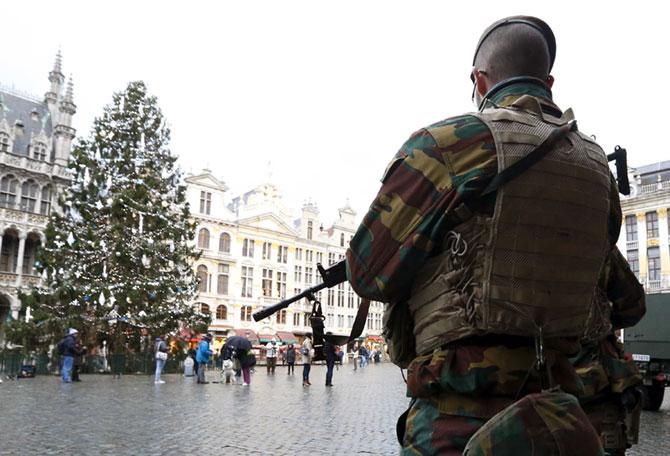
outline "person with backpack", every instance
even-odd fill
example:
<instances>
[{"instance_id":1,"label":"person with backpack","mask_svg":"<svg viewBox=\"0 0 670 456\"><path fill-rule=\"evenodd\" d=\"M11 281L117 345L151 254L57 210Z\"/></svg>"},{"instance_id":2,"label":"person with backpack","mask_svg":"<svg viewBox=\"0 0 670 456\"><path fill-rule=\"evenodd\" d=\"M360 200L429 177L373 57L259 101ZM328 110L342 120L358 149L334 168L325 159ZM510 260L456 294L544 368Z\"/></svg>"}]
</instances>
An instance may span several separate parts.
<instances>
[{"instance_id":1,"label":"person with backpack","mask_svg":"<svg viewBox=\"0 0 670 456\"><path fill-rule=\"evenodd\" d=\"M197 384L205 384L210 383L205 380L205 372L206 366L210 358L213 353L210 347L210 343L212 339L212 335L208 332L202 339L198 347L196 354L196 360L198 365L197 374Z\"/></svg>"},{"instance_id":2,"label":"person with backpack","mask_svg":"<svg viewBox=\"0 0 670 456\"><path fill-rule=\"evenodd\" d=\"M57 351L63 358L62 373L62 381L65 383L72 383L72 373L75 357L80 355L81 353L76 346L77 345L76 336L78 333L78 329L70 328L67 334L59 343L57 347Z\"/></svg>"},{"instance_id":3,"label":"person with backpack","mask_svg":"<svg viewBox=\"0 0 670 456\"><path fill-rule=\"evenodd\" d=\"M168 347L163 337L161 336L156 337L154 349L155 355L156 365L154 383L157 384L163 384L166 382L161 379L161 374L168 357Z\"/></svg>"}]
</instances>

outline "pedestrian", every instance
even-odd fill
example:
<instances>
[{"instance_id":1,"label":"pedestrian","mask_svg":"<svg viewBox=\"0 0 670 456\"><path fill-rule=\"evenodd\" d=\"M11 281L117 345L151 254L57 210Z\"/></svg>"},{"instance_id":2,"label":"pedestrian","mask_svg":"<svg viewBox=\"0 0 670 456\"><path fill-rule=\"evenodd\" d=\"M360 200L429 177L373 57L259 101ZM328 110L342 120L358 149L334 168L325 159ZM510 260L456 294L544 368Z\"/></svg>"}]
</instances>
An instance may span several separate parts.
<instances>
[{"instance_id":1,"label":"pedestrian","mask_svg":"<svg viewBox=\"0 0 670 456\"><path fill-rule=\"evenodd\" d=\"M604 264L616 245L622 217L615 181L610 172L605 153L589 135L579 132L571 110L563 111L552 101L552 74L557 44L549 25L536 17L514 16L495 22L483 33L476 48L471 75L476 112L446 119L414 133L387 166L379 192L347 250L347 275L352 287L361 297L387 303L384 319L391 361L408 368L407 392L412 404L398 425L401 454L462 454L470 437L491 418L514 403L527 408L529 401L515 403L515 398L537 394L545 402L544 392L556 386L566 393L579 395L579 378L568 357L579 351L579 340L595 322L608 328L604 313L597 310L597 290ZM525 441L535 454L553 454L556 443L547 437L565 433L560 452L567 454L602 454L603 448L592 425L578 425L566 430L562 424L584 422L580 407L565 409L555 402L557 416L567 416L550 431L530 435ZM522 420L510 423L508 429L525 430ZM515 446L515 454L527 454L528 450ZM559 393L565 404L574 399ZM506 439L516 445L521 439ZM483 437L490 436L488 426Z\"/></svg>"},{"instance_id":2,"label":"pedestrian","mask_svg":"<svg viewBox=\"0 0 670 456\"><path fill-rule=\"evenodd\" d=\"M197 349L192 347L188 349L187 353L187 357L191 358L193 362L193 371L196 377L197 377L198 366L197 359Z\"/></svg>"},{"instance_id":3,"label":"pedestrian","mask_svg":"<svg viewBox=\"0 0 670 456\"><path fill-rule=\"evenodd\" d=\"M161 374L168 357L168 347L163 337L158 335L155 340L154 350L156 362L154 384L163 384L166 382L161 379Z\"/></svg>"},{"instance_id":4,"label":"pedestrian","mask_svg":"<svg viewBox=\"0 0 670 456\"><path fill-rule=\"evenodd\" d=\"M275 374L276 363L277 357L277 347L276 340L273 336L272 340L267 343L265 348L266 350L266 360L267 374Z\"/></svg>"},{"instance_id":5,"label":"pedestrian","mask_svg":"<svg viewBox=\"0 0 670 456\"><path fill-rule=\"evenodd\" d=\"M205 373L206 367L212 353L210 347L210 343L212 339L212 335L208 332L202 339L198 347L196 355L197 366L197 384L205 384L209 383L205 378Z\"/></svg>"},{"instance_id":6,"label":"pedestrian","mask_svg":"<svg viewBox=\"0 0 670 456\"><path fill-rule=\"evenodd\" d=\"M81 382L80 375L81 366L83 365L83 357L86 353L87 347L82 345L78 340L75 346L75 351L76 355L74 356L72 374L71 378L73 382Z\"/></svg>"},{"instance_id":7,"label":"pedestrian","mask_svg":"<svg viewBox=\"0 0 670 456\"><path fill-rule=\"evenodd\" d=\"M354 371L356 371L358 366L359 349L358 344L357 342L354 342L351 353L351 355L353 362Z\"/></svg>"},{"instance_id":8,"label":"pedestrian","mask_svg":"<svg viewBox=\"0 0 670 456\"><path fill-rule=\"evenodd\" d=\"M301 348L301 352L303 367L303 386L310 386L309 376L311 368L312 350L313 348L311 338L311 334L306 334L303 342Z\"/></svg>"},{"instance_id":9,"label":"pedestrian","mask_svg":"<svg viewBox=\"0 0 670 456\"><path fill-rule=\"evenodd\" d=\"M295 347L293 343L289 343L286 349L285 356L286 361L288 368L287 374L289 375L294 374L294 372L296 357Z\"/></svg>"},{"instance_id":10,"label":"pedestrian","mask_svg":"<svg viewBox=\"0 0 670 456\"><path fill-rule=\"evenodd\" d=\"M242 373L243 381L243 386L250 386L251 380L251 368L256 365L256 358L250 347L249 349L245 350L239 350L239 357L240 365Z\"/></svg>"},{"instance_id":11,"label":"pedestrian","mask_svg":"<svg viewBox=\"0 0 670 456\"><path fill-rule=\"evenodd\" d=\"M327 369L326 373L325 386L329 387L333 387L332 381L333 373L335 362L337 357L336 348L330 341L324 339L324 354L326 358L326 365ZM327 332L326 335L332 335L332 332Z\"/></svg>"},{"instance_id":12,"label":"pedestrian","mask_svg":"<svg viewBox=\"0 0 670 456\"><path fill-rule=\"evenodd\" d=\"M62 375L62 381L65 383L72 383L72 371L74 363L74 359L79 353L76 347L76 336L78 333L78 329L70 328L66 336L61 340L57 346L57 352L63 356Z\"/></svg>"},{"instance_id":13,"label":"pedestrian","mask_svg":"<svg viewBox=\"0 0 670 456\"><path fill-rule=\"evenodd\" d=\"M369 355L368 351L365 345L361 344L358 352L359 352L360 367L362 368L366 367L368 359L368 355Z\"/></svg>"}]
</instances>

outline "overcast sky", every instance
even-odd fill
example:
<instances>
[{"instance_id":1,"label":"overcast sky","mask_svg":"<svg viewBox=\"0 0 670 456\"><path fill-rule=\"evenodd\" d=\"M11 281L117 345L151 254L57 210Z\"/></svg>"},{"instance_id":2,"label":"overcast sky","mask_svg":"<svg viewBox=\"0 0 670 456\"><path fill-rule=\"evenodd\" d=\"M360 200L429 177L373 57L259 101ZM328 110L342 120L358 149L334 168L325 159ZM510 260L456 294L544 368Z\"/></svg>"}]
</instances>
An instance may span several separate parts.
<instances>
[{"instance_id":1,"label":"overcast sky","mask_svg":"<svg viewBox=\"0 0 670 456\"><path fill-rule=\"evenodd\" d=\"M391 157L413 131L443 118L473 110L469 77L473 51L481 32L493 21L512 14L533 14L547 21L557 37L554 98L562 108L573 107L582 132L594 134L608 153L618 144L627 147L631 166L668 160L665 81L669 75L667 13L657 2L545 2L351 1L313 1L146 2L117 1L3 2L0 82L42 96L48 89L48 74L59 46L63 53L63 73L74 76L77 111L74 122L79 135L87 135L94 117L131 80L143 79L158 100L172 128L172 147L185 170L196 172L208 167L231 188L230 198L270 179L282 189L287 206L297 209L310 197L318 204L324 219L331 220L348 198L361 217L378 190L380 176Z\"/></svg>"}]
</instances>

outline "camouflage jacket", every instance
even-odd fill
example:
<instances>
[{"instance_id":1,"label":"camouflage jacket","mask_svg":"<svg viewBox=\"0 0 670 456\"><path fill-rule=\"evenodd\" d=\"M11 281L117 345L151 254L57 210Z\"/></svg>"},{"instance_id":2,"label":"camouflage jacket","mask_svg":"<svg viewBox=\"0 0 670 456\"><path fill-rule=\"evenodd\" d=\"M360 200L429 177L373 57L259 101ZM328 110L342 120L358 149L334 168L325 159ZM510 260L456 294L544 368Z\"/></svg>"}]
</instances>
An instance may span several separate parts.
<instances>
[{"instance_id":1,"label":"camouflage jacket","mask_svg":"<svg viewBox=\"0 0 670 456\"><path fill-rule=\"evenodd\" d=\"M382 179L382 186L354 237L347 252L347 274L349 282L360 296L383 302L396 302L407 296L414 274L436 251L446 233L461 222L455 209L464 201L475 205L477 197L497 172L497 158L493 137L487 126L475 116L466 114L441 121L414 133L390 162ZM542 86L530 83L516 83L502 89L492 97L489 103L502 107L510 105L524 94L536 97L547 112L560 116L562 111L552 102L550 91ZM617 188L613 180L610 234L611 245L615 244L621 225L621 215ZM444 147L438 147L438 137L441 144L449 144Z\"/></svg>"},{"instance_id":2,"label":"camouflage jacket","mask_svg":"<svg viewBox=\"0 0 670 456\"><path fill-rule=\"evenodd\" d=\"M445 234L461 222L455 210L464 200L471 204L497 172L496 150L491 131L474 115L463 115L444 120L414 133L390 162L382 179L382 186L351 243L347 253L347 274L349 282L360 296L384 302L398 302L407 296L413 280L413 275L437 250ZM408 374L408 397L442 396L441 412L476 417L487 418L509 404L518 391L535 359L533 349L528 346L480 345L462 345L417 358L411 364ZM504 88L491 98L490 103L500 106L508 106L523 95L533 95L550 112L559 117L561 112L551 99L551 93L543 86L526 83L517 83ZM567 391L581 397L586 390L581 379L566 357L559 352L549 350L548 355L554 379ZM610 244L614 247L621 227L621 214L617 189L613 179L609 229ZM526 391L539 389L539 380L531 375ZM482 395L489 397L487 401L473 400ZM438 148L437 137L447 146ZM622 318L630 317L629 310L622 312Z\"/></svg>"}]
</instances>

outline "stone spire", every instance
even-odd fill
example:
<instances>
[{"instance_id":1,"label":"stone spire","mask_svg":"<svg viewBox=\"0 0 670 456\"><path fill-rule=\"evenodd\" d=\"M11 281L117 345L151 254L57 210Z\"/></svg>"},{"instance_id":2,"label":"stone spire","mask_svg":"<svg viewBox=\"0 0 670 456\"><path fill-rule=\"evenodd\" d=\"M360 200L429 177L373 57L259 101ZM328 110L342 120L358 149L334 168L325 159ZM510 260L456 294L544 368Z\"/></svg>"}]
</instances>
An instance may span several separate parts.
<instances>
[{"instance_id":1,"label":"stone spire","mask_svg":"<svg viewBox=\"0 0 670 456\"><path fill-rule=\"evenodd\" d=\"M60 96L65 77L62 72L62 57L60 49L57 53L53 69L49 72L50 90L45 95L45 100L47 104L55 106Z\"/></svg>"},{"instance_id":2,"label":"stone spire","mask_svg":"<svg viewBox=\"0 0 670 456\"><path fill-rule=\"evenodd\" d=\"M67 104L72 106L72 110L74 111L69 114L74 114L76 106L74 105L73 98L73 79L71 73L70 75L67 84L66 92L65 96L61 105L63 106Z\"/></svg>"}]
</instances>

